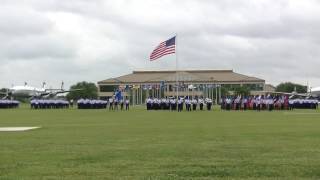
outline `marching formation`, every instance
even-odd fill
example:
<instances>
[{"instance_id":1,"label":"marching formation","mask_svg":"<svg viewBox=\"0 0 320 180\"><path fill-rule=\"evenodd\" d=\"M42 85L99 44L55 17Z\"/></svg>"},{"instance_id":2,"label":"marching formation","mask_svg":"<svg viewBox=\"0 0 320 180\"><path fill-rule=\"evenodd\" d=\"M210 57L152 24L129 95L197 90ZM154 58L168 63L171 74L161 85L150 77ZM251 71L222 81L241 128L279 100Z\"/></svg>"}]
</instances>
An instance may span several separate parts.
<instances>
[{"instance_id":1,"label":"marching formation","mask_svg":"<svg viewBox=\"0 0 320 180\"><path fill-rule=\"evenodd\" d=\"M318 105L319 101L315 99L290 99L289 102L289 108L290 110L297 109L318 109Z\"/></svg>"},{"instance_id":2,"label":"marching formation","mask_svg":"<svg viewBox=\"0 0 320 180\"><path fill-rule=\"evenodd\" d=\"M251 96L247 97L235 96L230 96L221 99L221 109L224 110L258 110L256 111L265 110L270 110L268 111L277 110L291 110L296 108L303 109L317 109L318 105L318 100L300 99L289 99L288 96Z\"/></svg>"},{"instance_id":3,"label":"marching formation","mask_svg":"<svg viewBox=\"0 0 320 180\"><path fill-rule=\"evenodd\" d=\"M78 109L105 109L107 105L108 102L107 101L99 100L82 99L81 99L80 98L77 102Z\"/></svg>"},{"instance_id":4,"label":"marching formation","mask_svg":"<svg viewBox=\"0 0 320 180\"><path fill-rule=\"evenodd\" d=\"M178 100L174 98L164 98L160 99L150 97L146 99L146 106L147 110L168 110L181 112L184 108L184 105L187 111L196 111L199 106L199 110L204 110L205 106L209 112L212 108L213 103L212 99L208 98L203 99L201 96L201 98L197 98L191 99L187 97L180 97Z\"/></svg>"},{"instance_id":5,"label":"marching formation","mask_svg":"<svg viewBox=\"0 0 320 180\"><path fill-rule=\"evenodd\" d=\"M109 110L124 110L125 107L125 110L129 110L130 103L128 99L122 100L124 99L119 100L116 98L110 98L107 100L97 100L83 99L79 99L77 102L78 109L105 109L109 108Z\"/></svg>"},{"instance_id":6,"label":"marching formation","mask_svg":"<svg viewBox=\"0 0 320 180\"><path fill-rule=\"evenodd\" d=\"M20 103L19 101L13 100L0 100L0 109L5 109L18 108Z\"/></svg>"},{"instance_id":7,"label":"marching formation","mask_svg":"<svg viewBox=\"0 0 320 180\"><path fill-rule=\"evenodd\" d=\"M31 109L62 109L69 108L69 102L65 100L54 100L38 99L34 99L30 101Z\"/></svg>"}]
</instances>

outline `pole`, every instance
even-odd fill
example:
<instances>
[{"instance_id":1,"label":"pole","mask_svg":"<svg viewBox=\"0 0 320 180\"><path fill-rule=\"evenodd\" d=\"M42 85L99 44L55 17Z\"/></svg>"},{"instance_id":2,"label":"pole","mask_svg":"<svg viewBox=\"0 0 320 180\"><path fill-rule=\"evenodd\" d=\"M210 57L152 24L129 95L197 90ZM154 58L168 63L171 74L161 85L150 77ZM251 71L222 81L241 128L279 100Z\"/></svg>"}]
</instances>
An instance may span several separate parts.
<instances>
[{"instance_id":1,"label":"pole","mask_svg":"<svg viewBox=\"0 0 320 180\"><path fill-rule=\"evenodd\" d=\"M219 84L219 101L221 101L221 86L223 85Z\"/></svg>"},{"instance_id":2,"label":"pole","mask_svg":"<svg viewBox=\"0 0 320 180\"><path fill-rule=\"evenodd\" d=\"M176 34L175 39L176 43L175 41L175 47L176 53L175 51L176 57L176 95L178 100L179 94L179 87L178 72L178 34Z\"/></svg>"},{"instance_id":3,"label":"pole","mask_svg":"<svg viewBox=\"0 0 320 180\"><path fill-rule=\"evenodd\" d=\"M135 102L135 97L134 88L132 88L131 92L132 90L132 102L134 108Z\"/></svg>"},{"instance_id":4,"label":"pole","mask_svg":"<svg viewBox=\"0 0 320 180\"><path fill-rule=\"evenodd\" d=\"M218 87L216 82L215 84L215 103L217 106L218 102L218 88L217 90Z\"/></svg>"},{"instance_id":5,"label":"pole","mask_svg":"<svg viewBox=\"0 0 320 180\"><path fill-rule=\"evenodd\" d=\"M189 85L187 85L187 93L188 99L190 99L189 96Z\"/></svg>"},{"instance_id":6,"label":"pole","mask_svg":"<svg viewBox=\"0 0 320 180\"><path fill-rule=\"evenodd\" d=\"M142 93L143 93L142 89L142 85L140 85L140 105L142 105Z\"/></svg>"},{"instance_id":7,"label":"pole","mask_svg":"<svg viewBox=\"0 0 320 180\"><path fill-rule=\"evenodd\" d=\"M212 95L213 89L213 84L211 84L210 93L210 99L213 99Z\"/></svg>"},{"instance_id":8,"label":"pole","mask_svg":"<svg viewBox=\"0 0 320 180\"><path fill-rule=\"evenodd\" d=\"M155 98L155 95L154 86L152 86L152 97Z\"/></svg>"},{"instance_id":9,"label":"pole","mask_svg":"<svg viewBox=\"0 0 320 180\"><path fill-rule=\"evenodd\" d=\"M141 85L138 90L138 104L141 105Z\"/></svg>"}]
</instances>

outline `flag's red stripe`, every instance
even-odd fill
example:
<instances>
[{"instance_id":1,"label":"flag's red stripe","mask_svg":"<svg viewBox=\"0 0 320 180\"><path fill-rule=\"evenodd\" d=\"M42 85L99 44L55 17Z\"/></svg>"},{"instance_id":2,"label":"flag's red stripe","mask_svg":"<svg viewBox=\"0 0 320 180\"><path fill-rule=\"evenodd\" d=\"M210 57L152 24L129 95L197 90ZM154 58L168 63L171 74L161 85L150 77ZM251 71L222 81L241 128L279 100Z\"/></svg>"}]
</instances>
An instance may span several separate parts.
<instances>
[{"instance_id":1,"label":"flag's red stripe","mask_svg":"<svg viewBox=\"0 0 320 180\"><path fill-rule=\"evenodd\" d=\"M150 58L153 58L157 57L162 54L168 52L172 52L170 51L175 52L175 49L167 49L163 51L156 54L151 55Z\"/></svg>"},{"instance_id":2,"label":"flag's red stripe","mask_svg":"<svg viewBox=\"0 0 320 180\"><path fill-rule=\"evenodd\" d=\"M171 54L174 54L176 52L169 52L165 53L160 56L159 57L150 59L150 61L153 61L162 57L163 56Z\"/></svg>"},{"instance_id":3,"label":"flag's red stripe","mask_svg":"<svg viewBox=\"0 0 320 180\"><path fill-rule=\"evenodd\" d=\"M176 46L174 45L170 46L166 47L167 46L160 47L155 49L152 53L155 53L164 49L173 48Z\"/></svg>"},{"instance_id":4,"label":"flag's red stripe","mask_svg":"<svg viewBox=\"0 0 320 180\"><path fill-rule=\"evenodd\" d=\"M175 46L170 46L166 48L159 49L156 51L152 52L151 56L152 56L156 54L160 53L168 49L175 49Z\"/></svg>"},{"instance_id":5,"label":"flag's red stripe","mask_svg":"<svg viewBox=\"0 0 320 180\"><path fill-rule=\"evenodd\" d=\"M169 48L164 45L161 46L158 46L155 50L154 49L152 53L154 53L162 50L167 48Z\"/></svg>"},{"instance_id":6,"label":"flag's red stripe","mask_svg":"<svg viewBox=\"0 0 320 180\"><path fill-rule=\"evenodd\" d=\"M158 54L157 56L153 56L149 58L152 60L154 60L159 58L163 56L168 54L172 54L175 53L175 50L169 50L164 52L160 54Z\"/></svg>"},{"instance_id":7,"label":"flag's red stripe","mask_svg":"<svg viewBox=\"0 0 320 180\"><path fill-rule=\"evenodd\" d=\"M163 53L170 51L175 51L175 49L171 48L173 49L167 49L155 54L154 54L149 57L155 57Z\"/></svg>"},{"instance_id":8,"label":"flag's red stripe","mask_svg":"<svg viewBox=\"0 0 320 180\"><path fill-rule=\"evenodd\" d=\"M175 51L168 51L164 52L160 54L159 54L156 56L150 57L150 59L158 59L158 58L163 56L163 54L170 53L175 53Z\"/></svg>"}]
</instances>

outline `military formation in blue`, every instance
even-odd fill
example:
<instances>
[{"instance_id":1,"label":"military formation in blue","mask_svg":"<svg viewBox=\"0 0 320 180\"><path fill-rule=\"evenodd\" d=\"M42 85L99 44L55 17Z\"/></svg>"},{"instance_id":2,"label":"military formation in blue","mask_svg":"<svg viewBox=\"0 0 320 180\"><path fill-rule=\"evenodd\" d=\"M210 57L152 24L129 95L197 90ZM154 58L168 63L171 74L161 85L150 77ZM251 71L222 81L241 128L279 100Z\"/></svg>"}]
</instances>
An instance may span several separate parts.
<instances>
[{"instance_id":1,"label":"military formation in blue","mask_svg":"<svg viewBox=\"0 0 320 180\"><path fill-rule=\"evenodd\" d=\"M34 99L30 101L31 110L32 109L62 109L69 108L69 102L65 100L54 100L38 99Z\"/></svg>"},{"instance_id":2,"label":"military formation in blue","mask_svg":"<svg viewBox=\"0 0 320 180\"><path fill-rule=\"evenodd\" d=\"M106 109L108 102L103 100L97 100L93 99L95 100L85 99L80 99L77 101L77 105L78 109Z\"/></svg>"},{"instance_id":3,"label":"military formation in blue","mask_svg":"<svg viewBox=\"0 0 320 180\"><path fill-rule=\"evenodd\" d=\"M176 111L180 112L184 110L184 106L186 110L187 111L191 111L202 110L206 109L209 111L212 109L213 103L212 99L208 98L203 99L202 97L198 98L194 98L192 99L188 97L179 97L179 99L178 100L174 98L164 98L160 99L150 97L146 99L146 106L147 110L167 110Z\"/></svg>"},{"instance_id":4,"label":"military formation in blue","mask_svg":"<svg viewBox=\"0 0 320 180\"><path fill-rule=\"evenodd\" d=\"M222 110L270 110L268 111L277 110L309 109L318 109L319 100L315 99L289 99L288 96L250 96L246 97L236 96L229 96L221 98L220 105ZM212 99L207 98L203 99L202 97L198 98L179 97L179 99L171 98L162 98L160 99L150 97L146 99L146 110L168 110L181 112L185 109L186 111L207 110L212 110L213 104ZM121 110L129 110L130 106L130 103L128 99L119 99L112 97L107 100L85 99L79 99L77 102L77 109L98 109ZM69 106L73 107L73 101L61 100L34 99L30 101L30 109L62 109L69 108ZM18 108L21 102L14 100L0 100L0 109Z\"/></svg>"},{"instance_id":5,"label":"military formation in blue","mask_svg":"<svg viewBox=\"0 0 320 180\"><path fill-rule=\"evenodd\" d=\"M0 109L5 109L18 108L20 103L19 101L13 100L0 100Z\"/></svg>"},{"instance_id":6,"label":"military formation in blue","mask_svg":"<svg viewBox=\"0 0 320 180\"><path fill-rule=\"evenodd\" d=\"M88 99L79 99L77 102L78 109L105 109L109 108L109 110L129 110L130 103L128 99L123 100L119 100L116 98L109 98L108 100L104 100Z\"/></svg>"},{"instance_id":7,"label":"military formation in blue","mask_svg":"<svg viewBox=\"0 0 320 180\"><path fill-rule=\"evenodd\" d=\"M319 103L317 99L290 99L289 102L289 110L298 109L318 109L318 105Z\"/></svg>"}]
</instances>

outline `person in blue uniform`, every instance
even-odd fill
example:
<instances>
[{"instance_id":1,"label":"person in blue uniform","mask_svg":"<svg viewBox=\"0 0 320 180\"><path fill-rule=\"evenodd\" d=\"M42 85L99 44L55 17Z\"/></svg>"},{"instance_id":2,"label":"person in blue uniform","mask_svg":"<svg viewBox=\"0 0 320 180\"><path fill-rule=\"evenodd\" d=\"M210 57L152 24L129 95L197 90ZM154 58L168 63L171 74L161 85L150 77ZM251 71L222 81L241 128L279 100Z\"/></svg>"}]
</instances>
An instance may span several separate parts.
<instances>
[{"instance_id":1,"label":"person in blue uniform","mask_svg":"<svg viewBox=\"0 0 320 180\"><path fill-rule=\"evenodd\" d=\"M122 98L120 101L120 108L122 112L124 109L124 100Z\"/></svg>"}]
</instances>

